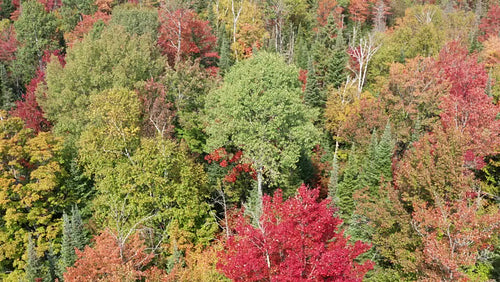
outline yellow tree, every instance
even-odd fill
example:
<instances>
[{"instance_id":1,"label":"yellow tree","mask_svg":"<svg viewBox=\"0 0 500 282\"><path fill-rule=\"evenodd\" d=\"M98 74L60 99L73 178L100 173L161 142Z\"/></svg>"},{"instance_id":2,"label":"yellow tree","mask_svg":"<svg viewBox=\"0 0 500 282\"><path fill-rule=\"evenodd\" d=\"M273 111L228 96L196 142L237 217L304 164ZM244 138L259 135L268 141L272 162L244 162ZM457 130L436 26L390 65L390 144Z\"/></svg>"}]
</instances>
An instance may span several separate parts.
<instances>
[{"instance_id":1,"label":"yellow tree","mask_svg":"<svg viewBox=\"0 0 500 282\"><path fill-rule=\"evenodd\" d=\"M38 256L49 250L51 242L61 233L61 220L60 216L65 204L65 199L63 181L66 173L60 162L62 144L62 140L46 132L35 135L31 129L25 128L21 119L7 116L6 112L0 112L0 219L2 223L0 229L0 261L5 271L13 271L13 275L17 274L23 269L27 258L23 256L28 244L28 238L30 234L36 242Z\"/></svg>"}]
</instances>

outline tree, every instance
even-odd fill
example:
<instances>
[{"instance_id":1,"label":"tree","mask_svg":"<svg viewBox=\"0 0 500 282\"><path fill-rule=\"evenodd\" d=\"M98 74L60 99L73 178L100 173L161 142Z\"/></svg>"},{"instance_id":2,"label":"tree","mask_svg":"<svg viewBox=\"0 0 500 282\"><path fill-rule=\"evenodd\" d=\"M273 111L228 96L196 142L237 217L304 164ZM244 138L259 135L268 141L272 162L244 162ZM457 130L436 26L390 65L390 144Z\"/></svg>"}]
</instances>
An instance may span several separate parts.
<instances>
[{"instance_id":1,"label":"tree","mask_svg":"<svg viewBox=\"0 0 500 282\"><path fill-rule=\"evenodd\" d=\"M414 203L413 223L418 233L422 237L424 248L425 266L423 270L429 279L444 281L468 281L467 276L463 273L465 269L474 267L478 260L479 252L489 248L500 228L500 212L496 210L484 213L484 200L477 198L463 195L463 199L451 202L436 202L434 206L428 206L424 204Z\"/></svg>"},{"instance_id":2,"label":"tree","mask_svg":"<svg viewBox=\"0 0 500 282\"><path fill-rule=\"evenodd\" d=\"M318 7L316 12L317 16L317 21L321 28L322 27L328 24L328 20L329 22L331 17L332 18L331 22L336 24L337 26L341 28L343 24L343 18L341 18L342 13L344 9L334 0L320 0L318 3Z\"/></svg>"},{"instance_id":3,"label":"tree","mask_svg":"<svg viewBox=\"0 0 500 282\"><path fill-rule=\"evenodd\" d=\"M31 235L30 233L28 239L27 259L26 270L25 268L26 275L26 279L29 281L36 281L37 279L41 279L41 266L39 258L36 252L35 244Z\"/></svg>"},{"instance_id":4,"label":"tree","mask_svg":"<svg viewBox=\"0 0 500 282\"><path fill-rule=\"evenodd\" d=\"M347 49L343 37L342 30L336 24L332 15L328 16L328 22L319 30L315 43L312 47L313 51L314 66L315 72L310 74L315 75L321 90L323 94L328 87L338 88L345 82L347 73L346 70L348 59ZM322 105L324 105L324 101L326 98L325 96Z\"/></svg>"},{"instance_id":5,"label":"tree","mask_svg":"<svg viewBox=\"0 0 500 282\"><path fill-rule=\"evenodd\" d=\"M207 142L209 152L220 147L229 146L237 147L242 149L247 160L251 163L257 174L257 189L260 200L262 196L262 186L265 174L269 176L269 182L277 182L281 172L294 167L300 155L300 151L312 147L317 133L311 121L315 114L302 103L300 87L297 70L293 67L287 65L280 57L265 52L261 52L252 58L241 62L234 66L226 76L222 87L210 93L206 101L207 119L209 125L206 130L209 136Z\"/></svg>"},{"instance_id":6,"label":"tree","mask_svg":"<svg viewBox=\"0 0 500 282\"><path fill-rule=\"evenodd\" d=\"M37 1L31 0L32 1L23 2L20 10L21 12L18 20L14 24L16 32L16 36L21 46L16 53L16 58L14 69L15 76L19 79L22 84L28 84L34 75L37 68L41 63L43 55L45 50L52 50L56 49L58 36L57 32L56 19L52 13L47 13L44 6Z\"/></svg>"},{"instance_id":7,"label":"tree","mask_svg":"<svg viewBox=\"0 0 500 282\"><path fill-rule=\"evenodd\" d=\"M165 274L154 266L150 268L149 264L155 256L153 253L147 253L144 241L137 232L125 242L120 242L117 238L116 234L110 230L106 230L94 238L95 243L93 247L86 246L83 251L76 250L78 258L74 266L69 268L64 275L64 281L117 281L159 278Z\"/></svg>"},{"instance_id":8,"label":"tree","mask_svg":"<svg viewBox=\"0 0 500 282\"><path fill-rule=\"evenodd\" d=\"M140 136L140 103L136 92L125 89L114 89L91 96L90 121L78 143L80 160L84 166L87 174L94 176L96 188L98 192L94 200L94 222L99 226L113 226L122 241L128 238L130 230L141 227L152 231L155 235L148 244L153 245L165 240L164 234L168 234L172 240L206 244L217 226L213 222L209 212L210 207L205 201L211 191L207 184L206 176L201 165L195 163L182 146L160 136L149 139Z\"/></svg>"},{"instance_id":9,"label":"tree","mask_svg":"<svg viewBox=\"0 0 500 282\"><path fill-rule=\"evenodd\" d=\"M52 54L62 64L64 64L64 58L58 49L52 53L46 51L42 59L42 63L37 70L36 75L26 87L26 93L22 95L23 100L16 101L16 107L10 111L11 115L19 117L24 121L27 127L33 129L35 133L43 131L49 131L53 125L44 117L44 112L40 107L36 98L38 90L42 92L46 90L45 71L46 64L50 61Z\"/></svg>"},{"instance_id":10,"label":"tree","mask_svg":"<svg viewBox=\"0 0 500 282\"><path fill-rule=\"evenodd\" d=\"M484 65L477 62L477 55L468 56L468 50L456 42L452 42L444 47L439 56L438 67L442 70L441 77L449 82L451 87L449 91L449 95L444 96L440 105L442 112L440 116L445 130L449 129L459 133L468 141L467 145L472 154L480 158L490 154L498 153L495 151L500 142L500 120L496 119L499 111L499 106L494 104L492 98L486 94L486 88L488 77ZM482 167L482 163L478 163L478 170Z\"/></svg>"},{"instance_id":11,"label":"tree","mask_svg":"<svg viewBox=\"0 0 500 282\"><path fill-rule=\"evenodd\" d=\"M0 61L10 61L15 59L15 53L17 49L18 45L14 26L10 24L6 25L7 21L1 21L0 32Z\"/></svg>"},{"instance_id":12,"label":"tree","mask_svg":"<svg viewBox=\"0 0 500 282\"><path fill-rule=\"evenodd\" d=\"M75 251L74 246L72 240L72 228L71 221L68 215L65 213L63 214L62 239L61 249L60 266L60 271L61 273L65 272L66 268L72 266L76 259Z\"/></svg>"},{"instance_id":13,"label":"tree","mask_svg":"<svg viewBox=\"0 0 500 282\"><path fill-rule=\"evenodd\" d=\"M159 59L159 53L153 47L153 41L149 35L137 36L131 35L121 26L113 25L104 29L102 33L87 37L68 51L65 68L56 60L51 60L46 69L47 94L37 97L39 103L46 114L47 119L54 123L54 133L67 137L65 141L67 145L74 144L89 121L87 113L90 102L89 96L114 87L126 87L132 90L135 83L157 77L162 69Z\"/></svg>"},{"instance_id":14,"label":"tree","mask_svg":"<svg viewBox=\"0 0 500 282\"><path fill-rule=\"evenodd\" d=\"M158 17L158 13L155 9L147 7L141 7L129 4L125 4L113 8L112 15L111 24L116 24L121 25L125 27L126 31L133 35L139 35L147 34L151 35L153 39L157 38L157 32L159 24Z\"/></svg>"},{"instance_id":15,"label":"tree","mask_svg":"<svg viewBox=\"0 0 500 282\"><path fill-rule=\"evenodd\" d=\"M225 250L220 253L221 259L218 264L218 268L228 277L236 281L259 281L263 280L298 281L315 281L319 280L332 281L361 281L366 272L372 268L372 264L369 260L360 265L354 261L358 256L368 250L369 246L358 241L352 245L348 244L348 240L338 228L342 221L338 218L332 216L333 209L328 206L329 200L318 201L319 189L310 190L304 185L299 188L297 196L284 201L280 189L275 193L273 198L265 196L263 200L263 211L257 227L252 226L242 216L238 220L235 228L236 234L226 242Z\"/></svg>"},{"instance_id":16,"label":"tree","mask_svg":"<svg viewBox=\"0 0 500 282\"><path fill-rule=\"evenodd\" d=\"M418 140L421 135L431 131L435 125L439 122L441 112L439 105L442 98L448 95L449 87L449 83L438 75L440 71L436 61L431 58L416 57L412 59L408 59L404 65L399 63L393 63L390 67L388 80L380 91L380 99L385 112L394 126L394 132L399 149L403 150L413 141Z\"/></svg>"},{"instance_id":17,"label":"tree","mask_svg":"<svg viewBox=\"0 0 500 282\"><path fill-rule=\"evenodd\" d=\"M64 36L67 46L72 47L76 42L80 42L84 37L86 35L91 31L96 23L106 24L110 21L111 16L105 13L99 11L91 15L82 15L82 20L78 22L74 28L70 31L65 33Z\"/></svg>"},{"instance_id":18,"label":"tree","mask_svg":"<svg viewBox=\"0 0 500 282\"><path fill-rule=\"evenodd\" d=\"M381 46L381 43L377 42L374 34L369 34L366 38L361 38L358 45L354 45L352 41L348 51L351 58L351 62L349 66L350 70L354 73L354 78L357 83L357 87L358 95L361 95L364 86L366 82L367 77L368 65L373 57Z\"/></svg>"},{"instance_id":19,"label":"tree","mask_svg":"<svg viewBox=\"0 0 500 282\"><path fill-rule=\"evenodd\" d=\"M500 28L499 29L500 23L500 5L493 3L490 4L487 15L481 19L481 24L480 22L479 28L482 34L477 38L482 42L486 40L491 36L499 36Z\"/></svg>"},{"instance_id":20,"label":"tree","mask_svg":"<svg viewBox=\"0 0 500 282\"><path fill-rule=\"evenodd\" d=\"M160 25L159 30L158 43L162 50L163 54L168 55L169 65L173 67L182 59L193 59L200 58L206 66L211 66L211 59L219 57L215 51L216 38L213 34L208 22L200 20L195 12L187 9L174 9L163 4L159 11L159 17Z\"/></svg>"},{"instance_id":21,"label":"tree","mask_svg":"<svg viewBox=\"0 0 500 282\"><path fill-rule=\"evenodd\" d=\"M45 131L35 135L32 130L24 127L22 122L19 118L7 116L5 112L1 112L0 127L0 216L3 223L0 229L0 260L4 262L7 268L13 270L22 270L25 264L22 255L27 245L27 235L31 234L36 240L36 248L38 255L50 249L50 243L59 236L61 230L60 217L61 212L71 197L71 191L65 190L64 183L66 172L61 164L62 146L62 140Z\"/></svg>"}]
</instances>

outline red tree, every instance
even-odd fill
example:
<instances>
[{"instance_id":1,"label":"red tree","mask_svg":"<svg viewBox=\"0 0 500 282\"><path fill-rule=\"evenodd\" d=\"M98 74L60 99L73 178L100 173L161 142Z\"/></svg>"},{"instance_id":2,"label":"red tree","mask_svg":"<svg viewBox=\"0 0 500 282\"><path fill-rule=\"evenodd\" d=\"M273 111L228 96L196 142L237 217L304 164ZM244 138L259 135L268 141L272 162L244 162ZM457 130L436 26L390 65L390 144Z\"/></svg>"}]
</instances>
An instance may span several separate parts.
<instances>
[{"instance_id":1,"label":"red tree","mask_svg":"<svg viewBox=\"0 0 500 282\"><path fill-rule=\"evenodd\" d=\"M338 218L332 216L334 211L329 205L329 200L318 201L319 190L310 190L303 184L299 189L298 195L283 202L281 190L277 191L272 199L268 196L263 197L263 210L257 227L252 226L241 216L235 228L236 235L229 238L226 244L226 249L220 253L221 259L217 267L228 277L236 281L259 281L263 280L280 281L361 281L366 272L374 266L370 260L362 264L355 263L354 259L371 247L359 241L353 245L349 244L342 231L338 231L338 227L343 221Z\"/></svg>"},{"instance_id":2,"label":"red tree","mask_svg":"<svg viewBox=\"0 0 500 282\"><path fill-rule=\"evenodd\" d=\"M364 23L367 19L370 13L370 1L368 0L351 0L349 6L349 13L351 17L352 20L357 22Z\"/></svg>"},{"instance_id":3,"label":"red tree","mask_svg":"<svg viewBox=\"0 0 500 282\"><path fill-rule=\"evenodd\" d=\"M495 152L498 145L500 145L500 120L495 119L499 111L499 107L493 104L492 98L487 95L485 90L487 85L488 76L483 64L478 63L476 55L468 55L468 50L464 47L455 42L444 47L439 56L438 66L441 71L440 75L445 80L447 80L451 87L448 95L443 96L440 108L442 109L441 118L445 130L452 127L469 140L468 147L474 155L481 157Z\"/></svg>"},{"instance_id":4,"label":"red tree","mask_svg":"<svg viewBox=\"0 0 500 282\"><path fill-rule=\"evenodd\" d=\"M490 6L486 17L483 18L480 23L479 28L482 34L479 36L478 40L482 42L486 40L491 36L498 36L500 31L500 6L492 3Z\"/></svg>"},{"instance_id":5,"label":"red tree","mask_svg":"<svg viewBox=\"0 0 500 282\"><path fill-rule=\"evenodd\" d=\"M64 281L134 281L138 279L156 277L162 276L162 272L155 267L145 270L146 267L154 257L154 254L149 254L145 252L146 246L137 233L125 243L120 242L111 231L107 230L94 238L95 243L93 247L86 246L83 251L75 250L78 258L73 267L69 267L64 275Z\"/></svg>"},{"instance_id":6,"label":"red tree","mask_svg":"<svg viewBox=\"0 0 500 282\"><path fill-rule=\"evenodd\" d=\"M338 4L336 0L320 0L318 4L317 13L317 19L318 23L320 26L324 26L327 24L328 18L331 14L332 15L336 22L338 27L341 27L342 23L342 19L341 17L343 10L343 8Z\"/></svg>"},{"instance_id":7,"label":"red tree","mask_svg":"<svg viewBox=\"0 0 500 282\"><path fill-rule=\"evenodd\" d=\"M169 60L169 64L173 66L182 59L190 58L201 58L202 62L207 65L207 60L219 57L214 50L216 45L216 38L213 34L208 22L200 20L194 11L186 9L171 10L166 7L162 7L159 11L159 18L160 22L158 43L161 48L163 53L167 55Z\"/></svg>"},{"instance_id":8,"label":"red tree","mask_svg":"<svg viewBox=\"0 0 500 282\"><path fill-rule=\"evenodd\" d=\"M4 30L0 31L0 61L10 61L15 59L15 54L17 47L18 43L16 39L16 34L13 25L8 26L10 27L4 29Z\"/></svg>"},{"instance_id":9,"label":"red tree","mask_svg":"<svg viewBox=\"0 0 500 282\"><path fill-rule=\"evenodd\" d=\"M62 0L39 0L37 1L44 5L46 12L48 12L53 11L62 6Z\"/></svg>"}]
</instances>

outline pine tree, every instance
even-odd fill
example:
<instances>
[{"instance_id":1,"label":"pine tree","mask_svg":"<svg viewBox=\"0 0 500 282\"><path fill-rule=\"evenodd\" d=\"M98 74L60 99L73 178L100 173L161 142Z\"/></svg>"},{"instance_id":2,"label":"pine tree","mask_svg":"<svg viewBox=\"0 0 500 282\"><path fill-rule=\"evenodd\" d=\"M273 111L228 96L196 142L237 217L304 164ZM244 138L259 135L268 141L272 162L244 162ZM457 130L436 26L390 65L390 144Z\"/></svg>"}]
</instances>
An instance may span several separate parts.
<instances>
[{"instance_id":1,"label":"pine tree","mask_svg":"<svg viewBox=\"0 0 500 282\"><path fill-rule=\"evenodd\" d=\"M41 278L40 271L41 273L41 268L40 261L36 253L35 247L36 249L36 247L31 235L31 233L28 238L28 246L27 255L28 259L27 264L25 270L27 282L28 281L30 282L35 281L36 278Z\"/></svg>"}]
</instances>

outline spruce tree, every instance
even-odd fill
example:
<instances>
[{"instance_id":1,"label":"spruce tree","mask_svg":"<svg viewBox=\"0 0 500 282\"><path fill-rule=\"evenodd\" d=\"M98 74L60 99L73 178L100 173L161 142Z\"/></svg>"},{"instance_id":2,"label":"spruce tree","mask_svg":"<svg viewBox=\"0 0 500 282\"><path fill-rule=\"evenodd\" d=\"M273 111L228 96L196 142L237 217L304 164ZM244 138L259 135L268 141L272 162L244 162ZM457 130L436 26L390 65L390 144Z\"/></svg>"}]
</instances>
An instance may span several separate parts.
<instances>
[{"instance_id":1,"label":"spruce tree","mask_svg":"<svg viewBox=\"0 0 500 282\"><path fill-rule=\"evenodd\" d=\"M302 27L299 27L299 29L296 42L295 44L294 61L297 66L302 69L308 69L309 65L309 50L306 38Z\"/></svg>"},{"instance_id":2,"label":"spruce tree","mask_svg":"<svg viewBox=\"0 0 500 282\"><path fill-rule=\"evenodd\" d=\"M65 212L63 215L63 233L62 244L61 248L60 269L61 273L65 271L66 267L72 266L75 260L75 253L73 245L73 241L71 237L72 231L72 225L68 215Z\"/></svg>"},{"instance_id":3,"label":"spruce tree","mask_svg":"<svg viewBox=\"0 0 500 282\"><path fill-rule=\"evenodd\" d=\"M220 56L219 63L220 73L222 74L226 73L229 69L231 65L231 52L230 48L229 41L225 33L225 29L223 24L221 30L220 36L222 36L220 48Z\"/></svg>"},{"instance_id":4,"label":"spruce tree","mask_svg":"<svg viewBox=\"0 0 500 282\"><path fill-rule=\"evenodd\" d=\"M346 46L343 35L341 30L336 29L336 38L335 45L332 52L331 57L329 57L329 67L327 68L326 79L326 83L336 88L340 87L345 81L347 76L346 69L349 57L346 51Z\"/></svg>"},{"instance_id":5,"label":"spruce tree","mask_svg":"<svg viewBox=\"0 0 500 282\"><path fill-rule=\"evenodd\" d=\"M72 246L77 249L82 250L86 244L86 237L84 233L83 223L80 211L79 210L77 205L74 205L72 209L71 228L71 238Z\"/></svg>"},{"instance_id":6,"label":"spruce tree","mask_svg":"<svg viewBox=\"0 0 500 282\"><path fill-rule=\"evenodd\" d=\"M306 86L304 94L304 100L305 104L314 107L321 107L325 105L326 101L324 95L322 95L323 92L319 90L318 83L316 79L316 75L312 60L310 59L308 63L308 70L307 77Z\"/></svg>"},{"instance_id":7,"label":"spruce tree","mask_svg":"<svg viewBox=\"0 0 500 282\"><path fill-rule=\"evenodd\" d=\"M27 263L25 270L27 282L28 281L30 282L35 281L36 278L41 278L40 271L41 273L41 266L40 261L36 253L36 247L32 237L30 233L28 238Z\"/></svg>"},{"instance_id":8,"label":"spruce tree","mask_svg":"<svg viewBox=\"0 0 500 282\"><path fill-rule=\"evenodd\" d=\"M337 202L335 203L338 208L339 206L339 212L342 219L346 221L350 218L353 212L355 207L353 197L354 193L358 186L360 166L361 162L360 158L355 151L353 147L349 155L347 163L340 180L337 186L336 195Z\"/></svg>"},{"instance_id":9,"label":"spruce tree","mask_svg":"<svg viewBox=\"0 0 500 282\"><path fill-rule=\"evenodd\" d=\"M48 268L45 274L44 280L47 281L56 281L56 278L60 279L63 275L58 275L58 271L57 270L55 256L54 254L52 245L51 245L49 250L48 250L46 255L47 261L47 268Z\"/></svg>"},{"instance_id":10,"label":"spruce tree","mask_svg":"<svg viewBox=\"0 0 500 282\"><path fill-rule=\"evenodd\" d=\"M321 90L326 90L329 85L337 88L345 81L346 75L346 67L348 60L348 55L346 51L346 45L341 31L337 27L333 17L329 16L327 24L321 28L317 36L313 49L314 63L316 68L317 80Z\"/></svg>"}]
</instances>

